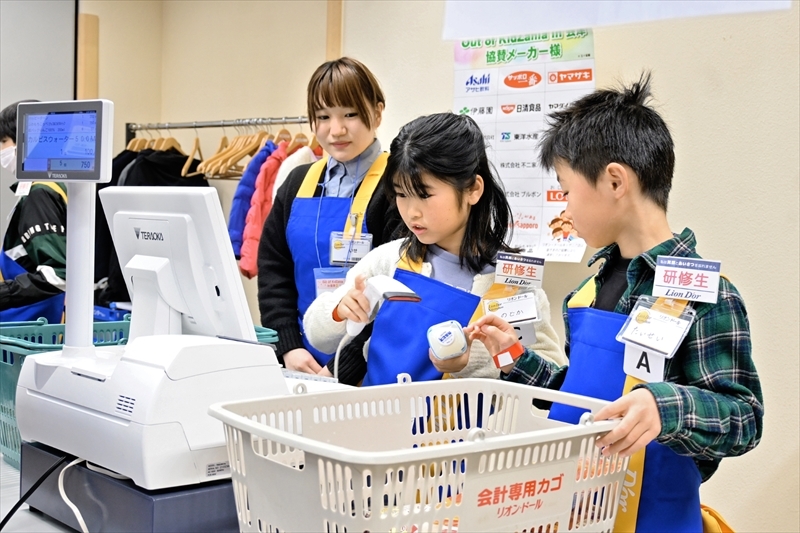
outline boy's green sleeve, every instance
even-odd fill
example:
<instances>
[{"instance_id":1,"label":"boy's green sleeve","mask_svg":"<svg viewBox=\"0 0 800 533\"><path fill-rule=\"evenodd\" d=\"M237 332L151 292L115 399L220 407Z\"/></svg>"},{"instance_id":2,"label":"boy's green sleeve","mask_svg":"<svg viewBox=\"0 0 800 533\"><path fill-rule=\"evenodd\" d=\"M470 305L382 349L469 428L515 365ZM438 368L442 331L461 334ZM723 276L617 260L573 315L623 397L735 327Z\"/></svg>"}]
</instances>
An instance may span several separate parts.
<instances>
[{"instance_id":1,"label":"boy's green sleeve","mask_svg":"<svg viewBox=\"0 0 800 533\"><path fill-rule=\"evenodd\" d=\"M721 458L740 455L755 447L761 438L763 427L763 398L759 378L751 356L751 339L746 311L741 297L733 286L724 280L721 288L719 301L708 312L697 318L676 356L667 362L667 374L675 373L674 365L681 365L686 385L666 382L641 385L635 388L646 388L655 396L662 423L662 430L657 440L682 455L692 456L699 464L705 480L712 474Z\"/></svg>"},{"instance_id":2,"label":"boy's green sleeve","mask_svg":"<svg viewBox=\"0 0 800 533\"><path fill-rule=\"evenodd\" d=\"M512 371L508 374L501 373L501 379L512 382L552 389L559 389L563 383L568 367L567 365L560 366L541 357L533 351L526 347L524 352L517 361Z\"/></svg>"}]
</instances>

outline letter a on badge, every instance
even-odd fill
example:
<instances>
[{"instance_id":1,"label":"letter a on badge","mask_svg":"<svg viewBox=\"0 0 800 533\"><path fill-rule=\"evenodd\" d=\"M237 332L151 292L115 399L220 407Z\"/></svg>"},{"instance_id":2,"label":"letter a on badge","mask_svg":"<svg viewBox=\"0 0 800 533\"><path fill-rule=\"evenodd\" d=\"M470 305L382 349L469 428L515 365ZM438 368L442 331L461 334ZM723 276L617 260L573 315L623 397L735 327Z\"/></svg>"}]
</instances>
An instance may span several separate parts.
<instances>
[{"instance_id":1,"label":"letter a on badge","mask_svg":"<svg viewBox=\"0 0 800 533\"><path fill-rule=\"evenodd\" d=\"M646 351L642 351L638 362L636 366L637 369L640 370L644 367L645 371L649 373L651 372L650 366L648 358L648 355Z\"/></svg>"}]
</instances>

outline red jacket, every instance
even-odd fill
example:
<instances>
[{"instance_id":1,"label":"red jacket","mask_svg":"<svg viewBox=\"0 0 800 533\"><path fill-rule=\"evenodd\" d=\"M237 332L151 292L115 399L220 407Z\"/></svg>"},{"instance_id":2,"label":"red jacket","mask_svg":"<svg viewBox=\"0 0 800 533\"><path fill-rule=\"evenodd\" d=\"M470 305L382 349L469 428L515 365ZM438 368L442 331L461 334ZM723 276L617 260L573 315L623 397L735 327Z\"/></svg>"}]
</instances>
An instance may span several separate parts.
<instances>
[{"instance_id":1,"label":"red jacket","mask_svg":"<svg viewBox=\"0 0 800 533\"><path fill-rule=\"evenodd\" d=\"M262 165L256 179L255 190L251 198L250 208L247 214L241 250L239 269L250 280L258 274L257 258L259 243L264 223L272 206L272 189L279 169L284 160L288 157L287 150L288 142L280 142L277 148Z\"/></svg>"}]
</instances>

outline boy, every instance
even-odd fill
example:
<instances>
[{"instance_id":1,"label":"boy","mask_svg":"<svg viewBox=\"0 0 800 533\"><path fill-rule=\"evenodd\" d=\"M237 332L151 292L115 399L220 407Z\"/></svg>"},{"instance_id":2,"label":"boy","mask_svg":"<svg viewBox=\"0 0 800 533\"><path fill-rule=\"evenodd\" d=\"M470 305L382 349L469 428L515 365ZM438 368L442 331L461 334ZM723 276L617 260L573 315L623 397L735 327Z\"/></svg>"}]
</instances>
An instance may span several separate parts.
<instances>
[{"instance_id":1,"label":"boy","mask_svg":"<svg viewBox=\"0 0 800 533\"><path fill-rule=\"evenodd\" d=\"M66 220L67 198L65 184L52 182L35 182L26 189L16 182L11 187L19 198L9 217L9 222L0 252L0 322L29 321L44 317L51 323L60 323L63 311L66 273ZM17 102L0 111L0 166L14 174L16 170L17 105L22 102ZM23 102L36 102L36 100L24 100Z\"/></svg>"},{"instance_id":2,"label":"boy","mask_svg":"<svg viewBox=\"0 0 800 533\"><path fill-rule=\"evenodd\" d=\"M657 255L696 258L694 233L687 228L679 235L672 234L665 216L674 167L673 142L664 120L648 105L650 77L648 73L628 88L596 91L553 115L541 145L542 166L555 169L568 205L566 214L589 245L601 249L588 264L605 259L597 275L588 279L565 299L564 309L569 367L547 362L526 348L518 360L502 368L502 379L605 399L613 402L596 414L595 419L623 418L618 426L596 442L605 455L631 456L624 495L626 505L619 508L615 529L643 531L699 531L703 529L698 486L714 473L723 457L741 455L756 446L762 434L763 401L760 384L751 356L750 332L744 303L734 285L720 277L717 304L690 302L697 315L672 359L667 359L661 380L647 383L626 377L623 371L624 345L614 339L641 295L652 295ZM488 314L467 330L471 339L480 339L491 353L522 352L513 328L497 317ZM554 403L550 418L576 423L582 411Z\"/></svg>"}]
</instances>

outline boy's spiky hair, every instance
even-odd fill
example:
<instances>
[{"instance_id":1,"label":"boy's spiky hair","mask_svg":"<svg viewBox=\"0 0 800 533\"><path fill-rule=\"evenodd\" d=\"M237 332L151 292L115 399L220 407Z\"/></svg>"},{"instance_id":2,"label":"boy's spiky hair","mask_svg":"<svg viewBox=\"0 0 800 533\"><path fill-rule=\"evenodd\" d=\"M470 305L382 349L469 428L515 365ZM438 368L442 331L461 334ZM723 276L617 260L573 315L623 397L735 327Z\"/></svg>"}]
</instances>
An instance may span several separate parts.
<instances>
[{"instance_id":1,"label":"boy's spiky hair","mask_svg":"<svg viewBox=\"0 0 800 533\"><path fill-rule=\"evenodd\" d=\"M642 193L666 211L675 163L674 146L668 127L661 117L648 103L651 96L650 88L651 74L644 71L639 80L626 88L598 90L572 103L565 109L549 115L548 124L540 146L540 162L543 167L552 169L555 163L561 161L583 176L594 186L608 164L614 162L624 164L632 168L638 177Z\"/></svg>"}]
</instances>

